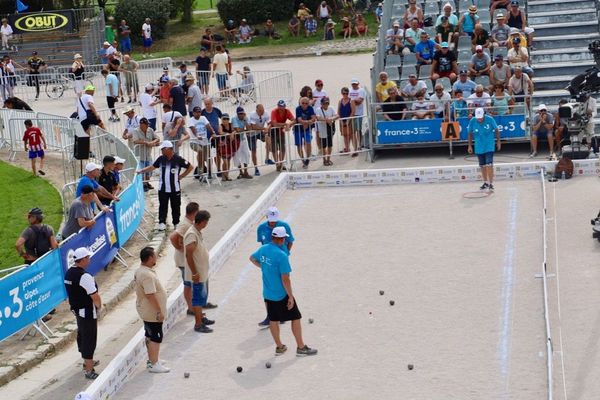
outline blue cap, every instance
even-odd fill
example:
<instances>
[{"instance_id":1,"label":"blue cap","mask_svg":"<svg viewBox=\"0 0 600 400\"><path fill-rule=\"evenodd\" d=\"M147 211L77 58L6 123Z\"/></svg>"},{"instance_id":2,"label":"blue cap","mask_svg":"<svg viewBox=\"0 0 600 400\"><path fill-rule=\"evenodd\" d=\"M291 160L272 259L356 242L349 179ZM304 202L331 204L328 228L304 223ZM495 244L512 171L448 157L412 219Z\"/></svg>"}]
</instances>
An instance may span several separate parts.
<instances>
[{"instance_id":1,"label":"blue cap","mask_svg":"<svg viewBox=\"0 0 600 400\"><path fill-rule=\"evenodd\" d=\"M279 100L277 104L277 106L284 107L286 106L286 104L284 100Z\"/></svg>"},{"instance_id":2,"label":"blue cap","mask_svg":"<svg viewBox=\"0 0 600 400\"><path fill-rule=\"evenodd\" d=\"M243 107L237 107L236 112L237 114L241 113L245 113L245 111Z\"/></svg>"},{"instance_id":3,"label":"blue cap","mask_svg":"<svg viewBox=\"0 0 600 400\"><path fill-rule=\"evenodd\" d=\"M449 48L449 46L448 42L442 42L440 46L442 47L440 48Z\"/></svg>"}]
</instances>

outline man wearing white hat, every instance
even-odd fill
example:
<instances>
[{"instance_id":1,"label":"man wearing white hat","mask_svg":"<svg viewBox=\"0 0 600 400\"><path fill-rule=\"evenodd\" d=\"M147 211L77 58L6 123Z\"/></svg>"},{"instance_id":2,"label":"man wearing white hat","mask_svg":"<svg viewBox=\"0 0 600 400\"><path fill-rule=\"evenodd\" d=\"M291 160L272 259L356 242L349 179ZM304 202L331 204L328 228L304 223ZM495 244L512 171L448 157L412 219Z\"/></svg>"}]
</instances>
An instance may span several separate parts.
<instances>
[{"instance_id":1,"label":"man wearing white hat","mask_svg":"<svg viewBox=\"0 0 600 400\"><path fill-rule=\"evenodd\" d=\"M139 123L140 117L136 115L135 111L132 106L127 106L123 112L126 117L124 130L122 134L123 139L128 140L128 146L133 149L134 144L133 141L133 132L139 127Z\"/></svg>"},{"instance_id":2,"label":"man wearing white hat","mask_svg":"<svg viewBox=\"0 0 600 400\"><path fill-rule=\"evenodd\" d=\"M135 173L142 173L151 172L160 167L160 184L158 193L159 201L159 225L158 230L163 232L166 228L166 221L169 203L171 203L171 210L173 225L176 227L180 220L181 194L181 189L180 180L192 172L193 166L187 161L178 155L174 153L173 143L169 141L164 141L159 145L162 155L157 158L153 164L139 170ZM180 170L185 169L183 173Z\"/></svg>"},{"instance_id":3,"label":"man wearing white hat","mask_svg":"<svg viewBox=\"0 0 600 400\"><path fill-rule=\"evenodd\" d=\"M352 122L353 122L353 135L356 136L356 145L355 150L358 150L358 148L362 147L362 120L365 113L364 108L364 102L366 97L366 91L361 87L358 79L355 78L351 80L351 88L349 91L349 96L355 106L354 118ZM352 157L359 156L355 151L352 155Z\"/></svg>"},{"instance_id":4,"label":"man wearing white hat","mask_svg":"<svg viewBox=\"0 0 600 400\"><path fill-rule=\"evenodd\" d=\"M109 202L113 200L118 200L118 198L99 184L98 180L101 174L103 166L92 162L90 162L85 165L85 173L79 180L76 191L76 196L79 197L82 193L82 188L85 186L91 186L95 195L94 202L101 210L105 210L107 208L102 206L100 198L108 200Z\"/></svg>"},{"instance_id":5,"label":"man wearing white hat","mask_svg":"<svg viewBox=\"0 0 600 400\"><path fill-rule=\"evenodd\" d=\"M66 271L64 281L68 297L71 310L76 317L78 329L77 336L77 341L78 349L84 360L84 369L85 377L89 379L96 379L98 376L93 367L98 364L98 361L94 361L93 356L96 348L97 336L97 324L98 312L102 306L101 298L99 294L97 285L92 275L85 271L90 264L90 260L93 255L86 247L80 247L75 250L72 257L74 264Z\"/></svg>"},{"instance_id":6,"label":"man wearing white hat","mask_svg":"<svg viewBox=\"0 0 600 400\"><path fill-rule=\"evenodd\" d=\"M291 328L297 344L296 356L311 356L317 354L317 350L309 347L304 343L302 336L301 319L302 317L292 290L290 275L291 271L288 254L282 248L288 235L284 227L280 226L272 229L271 242L262 246L250 256L250 261L261 270L263 283L263 296L267 309L270 330L276 345L275 356L283 355L288 348L282 343L280 336L280 322L291 321Z\"/></svg>"},{"instance_id":7,"label":"man wearing white hat","mask_svg":"<svg viewBox=\"0 0 600 400\"><path fill-rule=\"evenodd\" d=\"M83 77L85 69L83 62L83 57L78 53L74 55L74 61L71 68L71 73L73 74L75 82L75 90L77 94L82 93L84 86L84 81Z\"/></svg>"},{"instance_id":8,"label":"man wearing white hat","mask_svg":"<svg viewBox=\"0 0 600 400\"><path fill-rule=\"evenodd\" d=\"M554 119L552 114L547 112L546 104L540 104L538 107L537 112L533 118L532 124L531 147L531 153L529 157L533 158L537 156L537 152L538 138L543 137L547 137L548 145L551 159L556 158L553 151L554 147Z\"/></svg>"},{"instance_id":9,"label":"man wearing white hat","mask_svg":"<svg viewBox=\"0 0 600 400\"><path fill-rule=\"evenodd\" d=\"M473 155L473 148L472 143L475 139L475 153L478 158L481 171L484 182L479 190L489 190L491 193L494 189L493 182L493 156L495 150L499 151L501 148L500 131L496 122L493 118L485 114L484 109L480 107L475 109L475 116L469 121L468 130L468 153Z\"/></svg>"}]
</instances>

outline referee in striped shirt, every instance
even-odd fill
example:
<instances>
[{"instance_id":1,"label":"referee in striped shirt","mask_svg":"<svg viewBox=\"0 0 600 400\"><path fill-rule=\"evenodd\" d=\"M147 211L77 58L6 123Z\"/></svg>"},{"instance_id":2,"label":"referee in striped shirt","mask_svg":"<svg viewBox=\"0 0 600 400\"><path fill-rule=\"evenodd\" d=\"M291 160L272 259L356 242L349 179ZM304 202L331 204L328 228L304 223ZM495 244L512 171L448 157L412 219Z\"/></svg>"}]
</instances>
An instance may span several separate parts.
<instances>
[{"instance_id":1,"label":"referee in striped shirt","mask_svg":"<svg viewBox=\"0 0 600 400\"><path fill-rule=\"evenodd\" d=\"M187 161L178 155L174 153L173 144L169 141L163 141L159 147L162 155L156 159L154 163L140 170L136 171L139 174L153 171L160 168L160 184L158 193L159 199L159 231L164 231L166 228L166 222L169 200L171 204L171 211L173 223L175 227L179 224L180 218L181 196L181 189L180 180L189 174L193 170L193 166ZM181 172L182 168L186 170Z\"/></svg>"}]
</instances>

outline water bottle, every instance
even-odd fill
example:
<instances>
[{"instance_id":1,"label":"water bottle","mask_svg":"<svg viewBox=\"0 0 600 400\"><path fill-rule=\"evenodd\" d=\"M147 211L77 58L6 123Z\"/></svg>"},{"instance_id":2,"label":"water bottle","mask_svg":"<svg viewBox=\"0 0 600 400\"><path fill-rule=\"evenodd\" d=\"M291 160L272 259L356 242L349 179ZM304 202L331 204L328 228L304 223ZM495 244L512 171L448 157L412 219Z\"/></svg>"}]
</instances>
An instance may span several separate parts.
<instances>
[{"instance_id":1,"label":"water bottle","mask_svg":"<svg viewBox=\"0 0 600 400\"><path fill-rule=\"evenodd\" d=\"M561 179L564 180L566 179L566 175L565 171L562 171L561 174Z\"/></svg>"}]
</instances>

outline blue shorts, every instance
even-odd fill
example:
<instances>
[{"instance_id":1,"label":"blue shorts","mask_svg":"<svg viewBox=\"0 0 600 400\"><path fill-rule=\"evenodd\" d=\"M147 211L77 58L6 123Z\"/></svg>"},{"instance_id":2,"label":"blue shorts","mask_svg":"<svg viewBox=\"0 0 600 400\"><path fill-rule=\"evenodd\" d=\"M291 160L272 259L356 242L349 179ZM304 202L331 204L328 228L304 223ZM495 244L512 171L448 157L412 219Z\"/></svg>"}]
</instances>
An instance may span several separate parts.
<instances>
[{"instance_id":1,"label":"blue shorts","mask_svg":"<svg viewBox=\"0 0 600 400\"><path fill-rule=\"evenodd\" d=\"M29 159L42 158L44 158L44 151L42 150L35 151L29 150L28 155Z\"/></svg>"},{"instance_id":2,"label":"blue shorts","mask_svg":"<svg viewBox=\"0 0 600 400\"><path fill-rule=\"evenodd\" d=\"M206 306L207 302L208 295L207 286L204 282L197 283L193 283L192 281L191 285L192 289L192 306L195 307L199 306L202 307Z\"/></svg>"},{"instance_id":3,"label":"blue shorts","mask_svg":"<svg viewBox=\"0 0 600 400\"><path fill-rule=\"evenodd\" d=\"M177 267L180 269L182 277L183 285L186 287L190 287L192 286L192 282L190 281L186 281L185 278L185 267L181 266Z\"/></svg>"},{"instance_id":4,"label":"blue shorts","mask_svg":"<svg viewBox=\"0 0 600 400\"><path fill-rule=\"evenodd\" d=\"M220 74L218 73L214 76L216 76L217 85L219 90L225 90L227 87L228 75L226 74Z\"/></svg>"},{"instance_id":5,"label":"blue shorts","mask_svg":"<svg viewBox=\"0 0 600 400\"><path fill-rule=\"evenodd\" d=\"M361 116L357 116L352 119L352 122L354 131L358 133L362 133L362 121L363 117Z\"/></svg>"},{"instance_id":6,"label":"blue shorts","mask_svg":"<svg viewBox=\"0 0 600 400\"><path fill-rule=\"evenodd\" d=\"M533 135L539 138L540 137L545 137L553 135L553 132L551 131L535 131L534 130Z\"/></svg>"},{"instance_id":7,"label":"blue shorts","mask_svg":"<svg viewBox=\"0 0 600 400\"><path fill-rule=\"evenodd\" d=\"M478 154L477 155L479 162L479 166L489 166L493 165L493 160L494 152L486 152L488 153Z\"/></svg>"},{"instance_id":8,"label":"blue shorts","mask_svg":"<svg viewBox=\"0 0 600 400\"><path fill-rule=\"evenodd\" d=\"M120 43L121 49L120 49L122 53L130 53L132 49L131 44L131 40L128 36L127 38L121 39Z\"/></svg>"},{"instance_id":9,"label":"blue shorts","mask_svg":"<svg viewBox=\"0 0 600 400\"><path fill-rule=\"evenodd\" d=\"M294 132L294 142L296 146L300 146L305 143L311 143L312 139L311 131L309 130L295 129Z\"/></svg>"},{"instance_id":10,"label":"blue shorts","mask_svg":"<svg viewBox=\"0 0 600 400\"><path fill-rule=\"evenodd\" d=\"M143 41L143 46L144 48L148 48L152 46L153 42L152 38L144 38Z\"/></svg>"}]
</instances>

